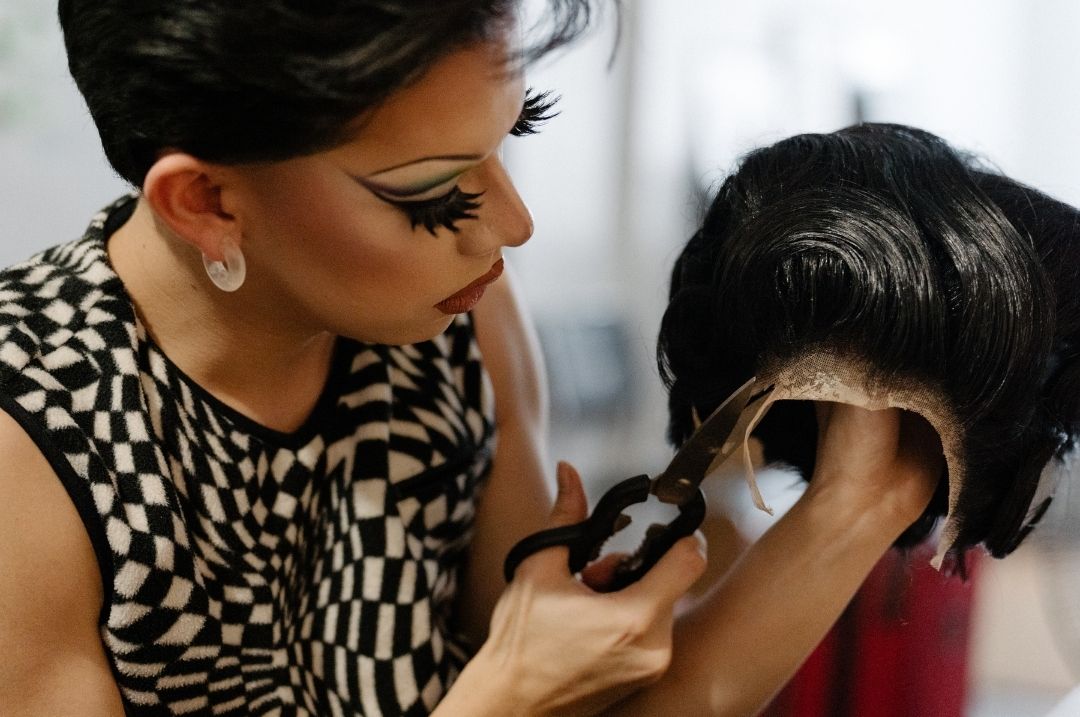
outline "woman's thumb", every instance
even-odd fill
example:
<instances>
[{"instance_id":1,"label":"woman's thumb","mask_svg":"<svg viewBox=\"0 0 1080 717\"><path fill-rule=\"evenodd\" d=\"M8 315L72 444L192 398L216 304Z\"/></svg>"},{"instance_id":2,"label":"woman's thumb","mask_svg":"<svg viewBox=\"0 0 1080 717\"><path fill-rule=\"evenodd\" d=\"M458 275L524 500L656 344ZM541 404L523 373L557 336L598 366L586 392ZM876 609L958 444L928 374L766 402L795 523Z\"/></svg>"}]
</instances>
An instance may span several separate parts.
<instances>
[{"instance_id":1,"label":"woman's thumb","mask_svg":"<svg viewBox=\"0 0 1080 717\"><path fill-rule=\"evenodd\" d=\"M566 576L569 549L557 530L555 536L548 535L552 540L545 543L551 547L540 549L535 547L536 537L553 530L569 526L584 520L587 514L587 500L577 471L567 463L561 461L557 467L557 492L554 504L542 532L532 536L534 543L529 555L521 563L521 568L538 571L538 575L553 574L561 578ZM522 547L520 542L511 552L509 560L513 560L516 552Z\"/></svg>"},{"instance_id":2,"label":"woman's thumb","mask_svg":"<svg viewBox=\"0 0 1080 717\"><path fill-rule=\"evenodd\" d=\"M547 522L547 527L552 528L575 524L587 518L587 499L582 484L580 476L575 468L567 462L559 461L557 468L557 492L553 508Z\"/></svg>"}]
</instances>

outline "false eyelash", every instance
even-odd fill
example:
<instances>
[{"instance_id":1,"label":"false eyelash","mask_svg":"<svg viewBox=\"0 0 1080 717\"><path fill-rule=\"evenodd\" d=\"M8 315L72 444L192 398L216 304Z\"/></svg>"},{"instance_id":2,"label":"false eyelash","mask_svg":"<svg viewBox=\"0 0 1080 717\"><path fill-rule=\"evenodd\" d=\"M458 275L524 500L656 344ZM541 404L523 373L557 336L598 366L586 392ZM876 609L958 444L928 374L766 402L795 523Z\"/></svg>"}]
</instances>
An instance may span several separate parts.
<instances>
[{"instance_id":1,"label":"false eyelash","mask_svg":"<svg viewBox=\"0 0 1080 717\"><path fill-rule=\"evenodd\" d=\"M444 227L455 233L459 231L456 223L462 220L478 218L475 212L481 205L479 199L484 193L468 193L455 186L445 195L428 200L416 201L405 201L384 199L406 213L414 230L421 225L434 236L438 227Z\"/></svg>"},{"instance_id":2,"label":"false eyelash","mask_svg":"<svg viewBox=\"0 0 1080 717\"><path fill-rule=\"evenodd\" d=\"M517 137L532 135L538 133L540 125L556 117L560 113L553 110L561 98L550 91L538 93L531 87L526 93L521 113L510 134Z\"/></svg>"}]
</instances>

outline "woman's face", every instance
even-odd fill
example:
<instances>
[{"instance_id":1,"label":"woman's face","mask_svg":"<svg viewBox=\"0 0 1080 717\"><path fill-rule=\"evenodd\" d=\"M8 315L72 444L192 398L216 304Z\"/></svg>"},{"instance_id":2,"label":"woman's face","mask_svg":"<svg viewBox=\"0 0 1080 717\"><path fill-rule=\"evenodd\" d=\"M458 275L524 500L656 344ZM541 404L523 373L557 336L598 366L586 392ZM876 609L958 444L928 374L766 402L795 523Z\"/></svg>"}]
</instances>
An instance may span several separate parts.
<instances>
[{"instance_id":1,"label":"woman's face","mask_svg":"<svg viewBox=\"0 0 1080 717\"><path fill-rule=\"evenodd\" d=\"M433 338L447 327L454 314L469 310L479 299L484 285L499 275L504 247L522 245L532 234L532 219L501 163L499 147L522 114L524 87L522 77L505 72L506 45L495 43L458 50L433 66L418 82L396 93L368 117L350 142L328 151L283 161L238 167L232 191L222 195L223 208L240 222L249 280L262 306L272 306L282 319L312 329L379 343L402 344ZM480 194L471 210L459 193Z\"/></svg>"}]
</instances>

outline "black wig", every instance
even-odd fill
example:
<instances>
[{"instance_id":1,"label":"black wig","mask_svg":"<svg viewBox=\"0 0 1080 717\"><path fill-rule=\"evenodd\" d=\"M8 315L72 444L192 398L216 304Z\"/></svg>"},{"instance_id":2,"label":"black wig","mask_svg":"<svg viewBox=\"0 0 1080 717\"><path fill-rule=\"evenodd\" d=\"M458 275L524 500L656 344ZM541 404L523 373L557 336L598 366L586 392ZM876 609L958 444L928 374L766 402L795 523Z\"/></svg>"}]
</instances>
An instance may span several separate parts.
<instances>
[{"instance_id":1,"label":"black wig","mask_svg":"<svg viewBox=\"0 0 1080 717\"><path fill-rule=\"evenodd\" d=\"M749 154L720 188L700 228L685 247L673 270L669 305L662 323L658 352L662 372L670 391L670 439L679 444L692 430L692 408L703 416L740 384L771 362L790 360L821 347L867 363L885 381L914 381L938 390L959 421L965 477L954 512L958 530L951 548L956 553L980 543L999 558L1013 550L1032 527L1032 501L1044 467L1072 447L1080 421L1080 211L986 168L928 132L898 125L863 124L828 134L803 134ZM809 477L813 472L816 432L812 405L801 401L777 403L754 433L762 440L767 460L787 462ZM947 481L943 481L925 515L897 543L907 546L925 537L946 509Z\"/></svg>"}]
</instances>

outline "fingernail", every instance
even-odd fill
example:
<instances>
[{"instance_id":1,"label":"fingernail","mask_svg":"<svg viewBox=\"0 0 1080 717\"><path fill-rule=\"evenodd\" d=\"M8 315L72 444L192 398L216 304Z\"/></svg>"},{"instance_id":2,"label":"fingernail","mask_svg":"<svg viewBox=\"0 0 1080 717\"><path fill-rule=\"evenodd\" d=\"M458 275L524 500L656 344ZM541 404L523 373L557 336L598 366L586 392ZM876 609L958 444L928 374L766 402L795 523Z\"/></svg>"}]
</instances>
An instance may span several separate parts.
<instances>
[{"instance_id":1,"label":"fingernail","mask_svg":"<svg viewBox=\"0 0 1080 717\"><path fill-rule=\"evenodd\" d=\"M707 542L705 536L701 530L697 530L693 534L697 541L699 553L704 557L707 556Z\"/></svg>"}]
</instances>

